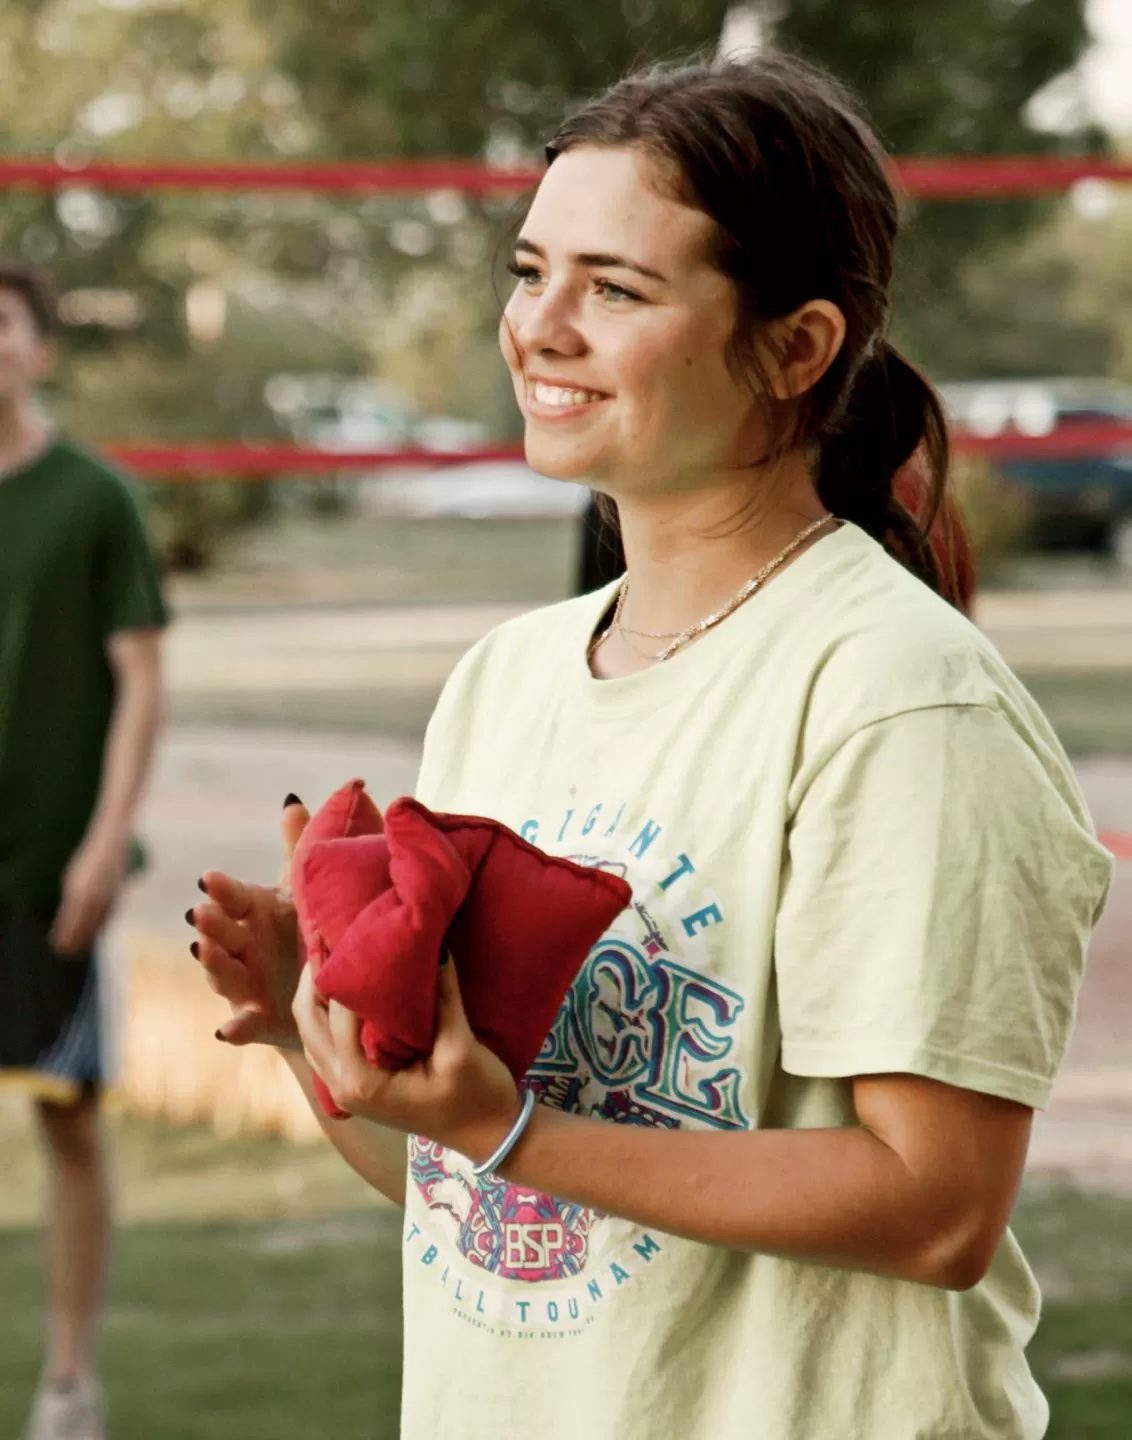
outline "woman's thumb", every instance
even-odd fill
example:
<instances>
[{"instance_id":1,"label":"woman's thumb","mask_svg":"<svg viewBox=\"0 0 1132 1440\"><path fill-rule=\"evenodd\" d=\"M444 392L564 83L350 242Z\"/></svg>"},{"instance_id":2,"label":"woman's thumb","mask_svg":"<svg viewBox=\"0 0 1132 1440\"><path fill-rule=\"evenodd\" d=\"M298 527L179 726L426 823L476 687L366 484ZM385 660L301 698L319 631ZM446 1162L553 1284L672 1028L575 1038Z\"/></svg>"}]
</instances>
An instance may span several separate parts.
<instances>
[{"instance_id":1,"label":"woman's thumb","mask_svg":"<svg viewBox=\"0 0 1132 1440\"><path fill-rule=\"evenodd\" d=\"M438 994L439 1028L449 1031L469 1028L461 993L455 965L450 954L446 953L442 960L439 973Z\"/></svg>"},{"instance_id":2,"label":"woman's thumb","mask_svg":"<svg viewBox=\"0 0 1132 1440\"><path fill-rule=\"evenodd\" d=\"M291 859L298 842L310 819L310 812L296 795L289 793L284 803L281 822L284 859L278 882L281 888L289 888Z\"/></svg>"},{"instance_id":3,"label":"woman's thumb","mask_svg":"<svg viewBox=\"0 0 1132 1440\"><path fill-rule=\"evenodd\" d=\"M290 793L285 800L282 818L282 829L285 855L290 858L310 818L310 813L298 797Z\"/></svg>"}]
</instances>

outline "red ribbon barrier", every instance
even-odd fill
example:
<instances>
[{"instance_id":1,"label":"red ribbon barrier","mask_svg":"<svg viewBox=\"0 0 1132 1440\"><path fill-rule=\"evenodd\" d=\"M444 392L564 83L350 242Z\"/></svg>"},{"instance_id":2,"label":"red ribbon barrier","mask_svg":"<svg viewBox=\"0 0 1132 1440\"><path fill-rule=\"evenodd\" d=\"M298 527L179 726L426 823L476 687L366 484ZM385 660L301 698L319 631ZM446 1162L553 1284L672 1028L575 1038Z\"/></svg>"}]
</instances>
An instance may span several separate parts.
<instances>
[{"instance_id":1,"label":"red ribbon barrier","mask_svg":"<svg viewBox=\"0 0 1132 1440\"><path fill-rule=\"evenodd\" d=\"M896 175L903 187L913 195L924 199L1002 198L1063 191L1084 180L1093 179L1120 182L1132 181L1132 162L1109 160L1103 157L1021 156L984 156L958 157L927 156L899 158L895 163Z\"/></svg>"},{"instance_id":2,"label":"red ribbon barrier","mask_svg":"<svg viewBox=\"0 0 1132 1440\"><path fill-rule=\"evenodd\" d=\"M398 159L367 161L118 161L93 158L64 161L39 157L0 157L0 188L19 184L51 189L82 185L118 192L197 189L227 191L293 191L348 194L417 193L448 189L474 194L523 192L539 180L540 168L501 169L468 159ZM908 193L923 198L947 199L1008 197L1062 191L1085 179L1132 182L1132 163L1098 156L905 156L893 160L894 177Z\"/></svg>"},{"instance_id":3,"label":"red ribbon barrier","mask_svg":"<svg viewBox=\"0 0 1132 1440\"><path fill-rule=\"evenodd\" d=\"M111 445L103 447L116 462L136 474L176 480L265 479L284 474L326 474L382 468L409 467L431 469L482 462L523 460L523 446L505 445L488 446L469 451L434 451L419 449L337 452L283 444L257 444L232 442L212 444L158 445Z\"/></svg>"},{"instance_id":4,"label":"red ribbon barrier","mask_svg":"<svg viewBox=\"0 0 1132 1440\"><path fill-rule=\"evenodd\" d=\"M305 163L192 161L140 162L89 160L62 163L46 159L0 158L0 186L23 185L52 189L73 186L85 186L120 192L197 189L227 191L291 191L333 193L416 193L449 189L474 194L524 191L539 179L538 171L493 168L476 161L458 159L320 162Z\"/></svg>"},{"instance_id":5,"label":"red ribbon barrier","mask_svg":"<svg viewBox=\"0 0 1132 1440\"><path fill-rule=\"evenodd\" d=\"M498 444L465 451L435 451L412 449L339 452L290 445L226 442L176 445L117 444L106 447L115 460L133 473L172 479L263 479L282 474L327 474L399 467L437 468L486 462L522 461L522 444ZM955 450L1007 459L1067 458L1132 450L1132 422L1068 426L1039 437L1008 433L987 437L959 431L954 437Z\"/></svg>"}]
</instances>

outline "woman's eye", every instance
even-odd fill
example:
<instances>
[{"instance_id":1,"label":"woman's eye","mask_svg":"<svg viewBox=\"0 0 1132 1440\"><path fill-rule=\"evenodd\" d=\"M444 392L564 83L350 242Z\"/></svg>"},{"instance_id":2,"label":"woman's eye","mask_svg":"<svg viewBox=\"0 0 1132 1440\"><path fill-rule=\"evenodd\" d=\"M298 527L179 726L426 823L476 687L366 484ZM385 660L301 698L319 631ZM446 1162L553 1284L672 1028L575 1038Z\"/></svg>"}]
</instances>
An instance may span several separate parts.
<instances>
[{"instance_id":1,"label":"woman's eye","mask_svg":"<svg viewBox=\"0 0 1132 1440\"><path fill-rule=\"evenodd\" d=\"M535 267L524 265L517 261L510 261L507 266L508 271L522 284L529 285L536 283L542 279L541 273Z\"/></svg>"},{"instance_id":2,"label":"woman's eye","mask_svg":"<svg viewBox=\"0 0 1132 1440\"><path fill-rule=\"evenodd\" d=\"M642 297L634 292L609 280L599 278L595 283L595 287L603 298L616 301L640 301Z\"/></svg>"}]
</instances>

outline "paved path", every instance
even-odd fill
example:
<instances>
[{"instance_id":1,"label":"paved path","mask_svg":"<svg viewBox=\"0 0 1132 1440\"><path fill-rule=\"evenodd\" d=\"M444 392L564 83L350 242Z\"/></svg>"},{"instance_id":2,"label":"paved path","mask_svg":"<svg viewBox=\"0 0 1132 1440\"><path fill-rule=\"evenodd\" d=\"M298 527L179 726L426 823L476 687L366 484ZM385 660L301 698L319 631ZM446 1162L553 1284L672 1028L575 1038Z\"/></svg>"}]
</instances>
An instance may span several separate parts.
<instances>
[{"instance_id":1,"label":"paved path","mask_svg":"<svg viewBox=\"0 0 1132 1440\"><path fill-rule=\"evenodd\" d=\"M977 620L1016 670L1031 674L1065 670L1116 671L1132 668L1132 589L1100 589L1083 591L1050 591L983 592L977 604Z\"/></svg>"},{"instance_id":2,"label":"paved path","mask_svg":"<svg viewBox=\"0 0 1132 1440\"><path fill-rule=\"evenodd\" d=\"M168 639L168 677L175 715L194 720L242 718L263 722L276 713L292 723L365 727L368 712L378 724L395 717L399 731L421 721L460 654L489 630L525 606L482 604L429 606L325 605L286 608L262 606L219 610L195 605L182 612ZM1132 591L989 592L980 601L978 620L1014 668L1032 675L1084 669L1107 674L1132 668Z\"/></svg>"},{"instance_id":3,"label":"paved path","mask_svg":"<svg viewBox=\"0 0 1132 1440\"><path fill-rule=\"evenodd\" d=\"M166 739L144 816L144 831L154 850L154 867L134 889L117 925L124 938L158 939L178 955L189 940L181 916L196 897L194 882L201 870L213 865L250 878L272 879L278 864L276 821L285 795L293 790L314 806L347 777L363 776L380 804L412 789L419 755L416 743L268 730L176 727ZM1094 946L1074 1042L1051 1110L1038 1121L1030 1166L1034 1175L1065 1175L1132 1190L1132 863L1118 866L1112 901ZM1091 760L1078 767L1100 825L1132 831L1132 761Z\"/></svg>"},{"instance_id":4,"label":"paved path","mask_svg":"<svg viewBox=\"0 0 1132 1440\"><path fill-rule=\"evenodd\" d=\"M419 761L419 745L388 739L237 728L202 728L175 726L166 734L140 826L152 854L152 867L131 892L120 921L120 929L181 939L183 910L196 899L195 880L204 868L223 869L246 878L272 882L278 869L280 856L278 821L285 795L294 791L313 809L344 781L355 776L364 778L379 805L412 790Z\"/></svg>"}]
</instances>

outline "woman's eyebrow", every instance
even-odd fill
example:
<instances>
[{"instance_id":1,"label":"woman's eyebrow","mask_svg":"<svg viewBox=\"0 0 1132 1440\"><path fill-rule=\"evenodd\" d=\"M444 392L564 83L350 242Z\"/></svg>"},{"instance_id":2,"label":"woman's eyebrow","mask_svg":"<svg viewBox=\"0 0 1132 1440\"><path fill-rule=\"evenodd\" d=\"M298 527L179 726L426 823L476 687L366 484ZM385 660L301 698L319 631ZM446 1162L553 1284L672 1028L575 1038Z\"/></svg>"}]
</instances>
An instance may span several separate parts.
<instances>
[{"instance_id":1,"label":"woman's eyebrow","mask_svg":"<svg viewBox=\"0 0 1132 1440\"><path fill-rule=\"evenodd\" d=\"M579 253L570 257L573 262L588 268L624 268L662 283L668 283L666 276L656 270L624 257L606 253ZM546 252L541 246L521 236L515 243L515 249L532 253L545 260Z\"/></svg>"}]
</instances>

